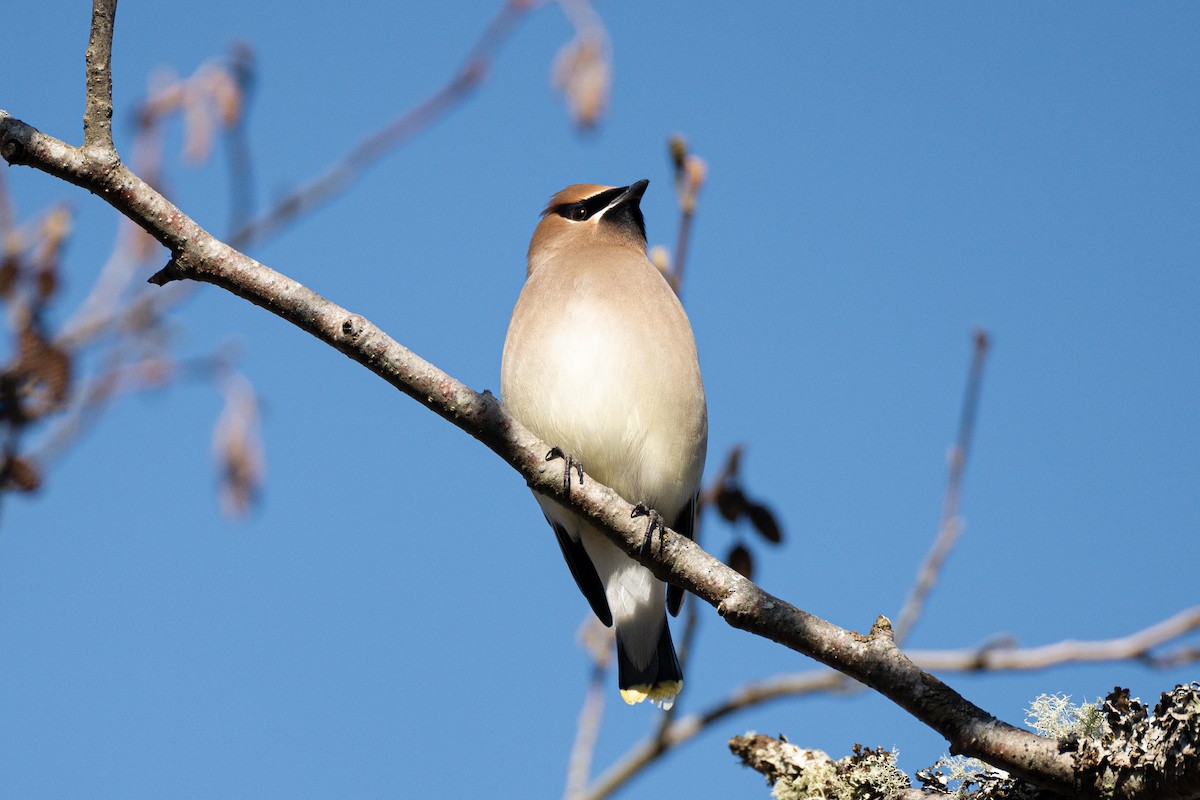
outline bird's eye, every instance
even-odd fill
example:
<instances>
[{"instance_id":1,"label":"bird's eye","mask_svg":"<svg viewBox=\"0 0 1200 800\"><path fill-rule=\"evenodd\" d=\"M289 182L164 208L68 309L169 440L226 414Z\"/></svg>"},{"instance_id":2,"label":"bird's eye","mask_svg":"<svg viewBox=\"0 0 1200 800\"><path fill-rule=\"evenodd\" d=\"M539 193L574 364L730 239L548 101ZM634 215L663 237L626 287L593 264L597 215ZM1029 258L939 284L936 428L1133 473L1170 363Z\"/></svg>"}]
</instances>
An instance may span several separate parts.
<instances>
[{"instance_id":1,"label":"bird's eye","mask_svg":"<svg viewBox=\"0 0 1200 800\"><path fill-rule=\"evenodd\" d=\"M576 205L570 209L570 218L575 221L584 221L588 216L586 208L581 205Z\"/></svg>"}]
</instances>

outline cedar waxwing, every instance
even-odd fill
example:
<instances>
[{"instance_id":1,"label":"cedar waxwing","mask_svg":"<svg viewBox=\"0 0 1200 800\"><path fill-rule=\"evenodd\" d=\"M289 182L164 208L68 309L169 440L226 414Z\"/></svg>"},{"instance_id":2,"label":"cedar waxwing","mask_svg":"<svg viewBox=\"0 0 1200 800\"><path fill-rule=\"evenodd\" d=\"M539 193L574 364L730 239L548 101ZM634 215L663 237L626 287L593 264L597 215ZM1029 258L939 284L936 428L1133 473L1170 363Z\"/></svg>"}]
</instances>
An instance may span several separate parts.
<instances>
[{"instance_id":1,"label":"cedar waxwing","mask_svg":"<svg viewBox=\"0 0 1200 800\"><path fill-rule=\"evenodd\" d=\"M672 529L691 538L707 443L706 403L692 330L677 295L647 257L644 222L639 203L649 181L642 180L623 188L574 184L552 196L529 246L527 277L512 316L503 352L501 386L503 404L516 419L629 501L657 510ZM648 699L668 709L682 686L682 675L669 630L664 606L677 615L684 591L664 584L581 517L550 499L535 495L554 532L574 579L598 618L607 626L615 625L619 685L623 699L631 704Z\"/></svg>"}]
</instances>

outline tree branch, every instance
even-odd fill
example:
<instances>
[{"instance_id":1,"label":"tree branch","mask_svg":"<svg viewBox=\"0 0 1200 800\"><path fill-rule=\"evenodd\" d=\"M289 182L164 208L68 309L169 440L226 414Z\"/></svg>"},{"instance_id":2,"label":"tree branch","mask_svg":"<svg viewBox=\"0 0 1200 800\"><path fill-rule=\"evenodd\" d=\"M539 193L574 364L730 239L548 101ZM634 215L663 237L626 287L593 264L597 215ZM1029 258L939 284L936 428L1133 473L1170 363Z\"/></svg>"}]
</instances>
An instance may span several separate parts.
<instances>
[{"instance_id":1,"label":"tree branch","mask_svg":"<svg viewBox=\"0 0 1200 800\"><path fill-rule=\"evenodd\" d=\"M1033 670L1066 663L1105 662L1132 659L1153 660L1152 651L1157 647L1200 629L1200 606L1193 606L1177 613L1169 618L1144 629L1119 638L1093 641L1066 640L1053 644L1030 648L986 647L971 650L943 651L915 650L907 652L910 658L926 670L949 671L966 671Z\"/></svg>"},{"instance_id":2,"label":"tree branch","mask_svg":"<svg viewBox=\"0 0 1200 800\"><path fill-rule=\"evenodd\" d=\"M1065 790L1072 785L1070 758L1058 754L1051 742L998 721L907 660L893 644L889 623L883 617L865 638L835 626L770 595L683 537L667 530L650 553L644 546L644 526L632 518L633 506L607 487L590 480L565 496L560 467L543 459L550 447L511 418L489 392L477 393L412 353L367 320L335 304L302 285L220 242L120 163L101 162L0 112L0 149L11 162L33 166L93 191L171 250L173 259L150 280L160 284L183 278L212 283L262 307L333 346L397 388L484 443L524 476L533 490L567 504L609 533L615 543L661 578L684 588L714 606L730 625L770 639L832 667L881 692L948 738L952 751L975 756L1034 782Z\"/></svg>"},{"instance_id":3,"label":"tree branch","mask_svg":"<svg viewBox=\"0 0 1200 800\"><path fill-rule=\"evenodd\" d=\"M230 235L229 242L237 247L246 247L274 234L297 217L342 191L376 161L399 145L425 130L456 106L483 82L498 51L522 17L539 5L535 0L507 0L489 23L458 69L448 82L418 105L367 137L342 158L307 183L293 190L266 212L244 224Z\"/></svg>"},{"instance_id":4,"label":"tree branch","mask_svg":"<svg viewBox=\"0 0 1200 800\"><path fill-rule=\"evenodd\" d=\"M1159 659L1151 654L1155 649L1200 629L1200 605L1182 611L1167 619L1122 637L1093 641L1064 641L1044 646L1025 648L984 646L945 650L908 651L907 656L921 669L940 673L1022 671L1043 669L1064 664L1139 659L1157 663ZM573 800L597 800L609 796L660 756L686 743L720 720L743 710L784 698L844 690L852 685L844 674L831 670L821 669L776 676L745 684L702 712L681 717L632 748L601 775L584 791L575 796ZM1200 660L1200 652L1190 652L1187 660Z\"/></svg>"},{"instance_id":5,"label":"tree branch","mask_svg":"<svg viewBox=\"0 0 1200 800\"><path fill-rule=\"evenodd\" d=\"M840 628L767 593L683 537L669 530L657 537L657 547L644 547L644 524L632 518L633 506L607 487L590 480L566 495L560 467L543 459L550 447L510 417L489 392L477 393L409 351L366 320L219 241L117 160L89 149L73 148L0 111L0 153L10 163L31 166L90 190L131 219L171 251L172 259L152 280L158 284L186 278L217 285L270 311L346 354L406 394L484 443L523 476L533 490L567 505L607 532L613 542L659 577L689 591L714 606L729 625L772 640L823 663L879 691L947 738L952 752L975 756L1033 783L1059 792L1097 795L1107 790L1120 797L1146 796L1136 787L1078 783L1070 755L1057 752L1057 743L998 721L905 657L894 645L890 623L881 616L866 637ZM95 0L93 41L102 43L115 15L115 2ZM89 72L89 109L104 112L105 81L92 79ZM1164 784L1179 796L1200 796L1200 786L1171 784L1168 775ZM95 48L101 62L103 47Z\"/></svg>"},{"instance_id":6,"label":"tree branch","mask_svg":"<svg viewBox=\"0 0 1200 800\"><path fill-rule=\"evenodd\" d=\"M915 625L950 553L953 549L962 530L962 521L959 515L959 509L964 474L969 455L989 341L986 331L978 328L973 334L974 347L962 407L956 443L950 451L948 476L938 533L934 543L921 567L916 581L899 615L895 628L895 639L902 644Z\"/></svg>"},{"instance_id":7,"label":"tree branch","mask_svg":"<svg viewBox=\"0 0 1200 800\"><path fill-rule=\"evenodd\" d=\"M112 94L111 55L117 0L97 0L94 3L89 43L85 54L86 72L86 98L84 119L84 147L115 155L111 124L113 111Z\"/></svg>"},{"instance_id":8,"label":"tree branch","mask_svg":"<svg viewBox=\"0 0 1200 800\"><path fill-rule=\"evenodd\" d=\"M585 790L590 774L595 747L605 706L605 697L608 690L607 682L608 670L597 663L593 668L585 693L584 703L580 712L576 735L569 758L564 798L575 798Z\"/></svg>"},{"instance_id":9,"label":"tree branch","mask_svg":"<svg viewBox=\"0 0 1200 800\"><path fill-rule=\"evenodd\" d=\"M784 797L885 797L889 800L924 800L935 795L908 786L908 779L895 767L895 754L877 750L873 751L855 745L855 755L835 761L823 751L802 749L784 740L760 734L734 737L728 741L731 752L747 766L762 774L776 790L771 796ZM781 782L790 790L777 794Z\"/></svg>"}]
</instances>

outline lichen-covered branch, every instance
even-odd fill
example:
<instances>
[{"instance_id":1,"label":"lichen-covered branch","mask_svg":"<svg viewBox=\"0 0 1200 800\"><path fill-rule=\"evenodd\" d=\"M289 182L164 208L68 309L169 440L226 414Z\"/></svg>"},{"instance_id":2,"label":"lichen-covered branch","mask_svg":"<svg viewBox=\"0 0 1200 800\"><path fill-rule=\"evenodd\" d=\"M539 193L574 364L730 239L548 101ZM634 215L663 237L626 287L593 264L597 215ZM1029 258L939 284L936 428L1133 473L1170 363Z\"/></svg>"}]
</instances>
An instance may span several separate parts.
<instances>
[{"instance_id":1,"label":"lichen-covered branch","mask_svg":"<svg viewBox=\"0 0 1200 800\"><path fill-rule=\"evenodd\" d=\"M804 750L782 738L753 734L729 739L730 751L745 765L764 775L774 788L771 796L784 800L856 800L860 798L918 798L951 796L965 800L1059 800L1061 793L1035 786L982 762L951 758L914 773L915 782L896 767L894 752L855 745L851 756L835 760L820 750ZM1192 784L1200 777L1200 683L1191 683L1164 693L1152 712L1149 707L1118 686L1099 706L1091 706L1090 723L1068 726L1053 739L1061 751L1073 755L1082 788L1102 783L1119 795L1131 789L1146 796L1171 800L1180 786Z\"/></svg>"},{"instance_id":2,"label":"lichen-covered branch","mask_svg":"<svg viewBox=\"0 0 1200 800\"><path fill-rule=\"evenodd\" d=\"M804 749L784 740L760 734L734 737L729 740L730 751L746 766L762 774L774 788L771 796L784 800L805 800L820 798L827 800L849 800L853 798L886 798L890 800L924 800L930 796L927 792L912 788L909 779L895 766L895 753L856 746L853 755L835 761L823 751Z\"/></svg>"},{"instance_id":3,"label":"lichen-covered branch","mask_svg":"<svg viewBox=\"0 0 1200 800\"><path fill-rule=\"evenodd\" d=\"M1156 650L1200 628L1200 606L1195 606L1126 636L1103 640L1087 641L1068 640L1044 646L1023 648L1008 644L1002 647L988 646L941 650L908 651L906 655L921 669L940 673L1032 670L1073 663L1130 660L1157 661ZM845 690L849 684L847 677L836 671L820 669L768 678L744 684L719 701L700 712L675 718L656 735L637 744L617 760L585 790L571 796L577 800L596 800L607 797L664 754L687 743L717 722L744 710L787 697L794 697ZM1200 660L1200 654L1193 654L1193 660Z\"/></svg>"}]
</instances>

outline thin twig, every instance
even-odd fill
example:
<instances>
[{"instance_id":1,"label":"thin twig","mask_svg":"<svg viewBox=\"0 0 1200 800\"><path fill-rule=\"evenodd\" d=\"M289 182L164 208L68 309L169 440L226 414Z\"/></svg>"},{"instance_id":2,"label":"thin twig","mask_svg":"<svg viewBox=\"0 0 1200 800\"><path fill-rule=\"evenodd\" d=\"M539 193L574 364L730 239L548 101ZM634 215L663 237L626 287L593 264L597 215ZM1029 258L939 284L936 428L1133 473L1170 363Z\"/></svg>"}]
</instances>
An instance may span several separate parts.
<instances>
[{"instance_id":1,"label":"thin twig","mask_svg":"<svg viewBox=\"0 0 1200 800\"><path fill-rule=\"evenodd\" d=\"M114 248L84 301L59 328L54 344L73 352L114 327L124 325L127 320L158 317L190 295L197 285L183 282L166 287L149 287L125 299L126 293L141 273L145 255L138 250L138 237L145 235L135 226L123 221ZM456 78L415 109L369 137L341 161L360 172L388 148L397 146L448 112L469 93L462 88L463 75L480 81L505 38L509 36L521 14L539 5L532 0L508 0L470 51ZM116 1L95 5L88 59L88 86L96 85L96 92L89 91L85 130L99 130L99 144L111 144L111 76L110 71L112 27ZM233 220L242 227L239 236L259 242L278 231L288 220L278 216L296 192L258 220L247 223L253 203L249 150L245 138L245 110L226 136L232 174ZM98 386L106 398L113 394L108 375L98 377L91 386L81 385L72 407L75 411L59 421L44 438L35 459L43 464L54 459L93 423L104 404L96 402ZM140 125L133 147L138 171L152 184L157 182L160 158L152 123ZM231 68L244 97L249 94L253 78L253 56L245 46L234 49ZM331 198L340 187L318 179L307 186L311 192L303 204L288 211L290 217ZM0 224L8 221L9 215L1 215ZM98 121L89 127L88 119Z\"/></svg>"},{"instance_id":2,"label":"thin twig","mask_svg":"<svg viewBox=\"0 0 1200 800\"><path fill-rule=\"evenodd\" d=\"M668 278L677 295L681 297L693 221L698 204L699 195L707 176L707 168L703 160L690 152L686 141L681 135L674 135L669 142L669 152L672 163L677 199L681 211L674 258Z\"/></svg>"},{"instance_id":3,"label":"thin twig","mask_svg":"<svg viewBox=\"0 0 1200 800\"><path fill-rule=\"evenodd\" d=\"M166 356L153 355L130 359L124 351L132 348L125 347L107 352L107 365L97 374L84 381L73 391L66 413L60 416L30 454L31 460L43 467L50 466L65 453L68 448L87 433L98 421L110 403L120 397L143 391L162 388L176 381L210 382L214 376L228 373L231 360L227 347L219 348L210 354L175 362Z\"/></svg>"},{"instance_id":4,"label":"thin twig","mask_svg":"<svg viewBox=\"0 0 1200 800\"><path fill-rule=\"evenodd\" d=\"M1200 606L1193 606L1149 627L1118 638L1092 641L1065 640L1057 643L1029 648L1003 647L986 647L974 650L942 651L913 650L907 653L912 660L928 670L943 672L956 671L1016 671L1035 670L1066 663L1112 662L1132 659L1153 661L1152 651L1157 647L1200 629Z\"/></svg>"},{"instance_id":5,"label":"thin twig","mask_svg":"<svg viewBox=\"0 0 1200 800\"><path fill-rule=\"evenodd\" d=\"M615 632L589 612L580 626L577 636L580 646L588 655L592 663L592 670L578 721L575 739L568 761L564 798L570 798L582 791L590 780L596 744L598 740L606 702L606 692L613 659Z\"/></svg>"},{"instance_id":6,"label":"thin twig","mask_svg":"<svg viewBox=\"0 0 1200 800\"><path fill-rule=\"evenodd\" d=\"M787 691L774 685L774 680L748 684L738 689L727 698L703 712L680 717L659 735L647 739L635 746L597 778L577 800L599 800L610 796L661 756L693 739L717 721L738 711L780 696L832 690L847 679L833 670L820 670L783 678Z\"/></svg>"},{"instance_id":7,"label":"thin twig","mask_svg":"<svg viewBox=\"0 0 1200 800\"><path fill-rule=\"evenodd\" d=\"M1141 660L1148 666L1157 669L1169 669L1185 664L1200 661L1200 646L1185 646L1164 653L1144 656Z\"/></svg>"},{"instance_id":8,"label":"thin twig","mask_svg":"<svg viewBox=\"0 0 1200 800\"><path fill-rule=\"evenodd\" d=\"M252 202L244 134L245 112L227 136L232 172L240 183L232 189L234 218L240 225L228 239L236 248L264 241L301 215L332 198L387 152L416 135L450 111L485 77L492 60L523 14L539 5L531 0L506 0L451 79L422 103L364 139L356 147L304 186L297 188L257 218L247 221ZM136 263L114 252L86 300L61 329L57 342L62 346L74 348L131 314L145 310L144 298L133 298L122 308L115 302L136 276ZM151 140L153 132L143 124L134 142L134 163L139 165L139 173L148 183L157 184L158 152ZM252 80L252 56L245 47L234 49L231 68L242 90L247 94ZM93 52L111 57L111 25L108 29L109 50L102 49L102 37L94 32L105 28L93 24L93 45L89 46L89 77ZM119 245L133 246L129 238L139 234L131 227L119 233ZM178 302L190 292L182 286L171 290L171 300ZM95 13L115 14L96 4ZM111 115L111 85L98 87L108 92ZM95 73L105 74L100 64ZM161 294L161 290L150 290L149 294Z\"/></svg>"},{"instance_id":9,"label":"thin twig","mask_svg":"<svg viewBox=\"0 0 1200 800\"><path fill-rule=\"evenodd\" d=\"M895 641L900 644L905 641L919 618L928 597L934 588L946 560L954 548L963 527L959 512L964 473L968 458L980 394L984 369L989 342L987 334L982 328L973 332L973 351L962 406L956 443L950 452L948 476L937 537L920 569L895 625Z\"/></svg>"},{"instance_id":10,"label":"thin twig","mask_svg":"<svg viewBox=\"0 0 1200 800\"><path fill-rule=\"evenodd\" d=\"M230 72L238 88L241 99L241 112L226 134L225 139L230 185L230 231L246 224L252 217L256 205L254 161L248 135L248 113L252 106L250 101L255 85L255 59L253 50L246 42L236 42L230 50Z\"/></svg>"},{"instance_id":11,"label":"thin twig","mask_svg":"<svg viewBox=\"0 0 1200 800\"><path fill-rule=\"evenodd\" d=\"M115 155L112 135L111 120L113 112L112 93L111 55L117 0L96 0L94 4L89 42L85 55L86 83L86 98L84 120L84 147L90 149L95 148Z\"/></svg>"},{"instance_id":12,"label":"thin twig","mask_svg":"<svg viewBox=\"0 0 1200 800\"><path fill-rule=\"evenodd\" d=\"M1145 660L1158 665L1150 656L1152 650L1200 629L1200 605L1181 611L1169 618L1123 637L1089 642L1067 640L1055 644L1032 648L990 647L943 650L910 651L906 654L922 669L941 673L1031 671L1065 664ZM629 750L592 783L576 800L599 800L610 796L661 756L691 740L718 721L737 712L780 699L861 688L841 673L826 668L806 672L782 675L746 684L702 712L681 717L655 736L641 742ZM1176 651L1191 661L1200 661L1200 649ZM1178 661L1160 665L1176 666Z\"/></svg>"},{"instance_id":13,"label":"thin twig","mask_svg":"<svg viewBox=\"0 0 1200 800\"><path fill-rule=\"evenodd\" d=\"M690 208L686 208L681 212L672 276L672 282L677 294L681 295L693 220L695 212L695 207L693 204Z\"/></svg>"},{"instance_id":14,"label":"thin twig","mask_svg":"<svg viewBox=\"0 0 1200 800\"><path fill-rule=\"evenodd\" d=\"M575 798L586 789L590 776L595 749L604 712L608 670L596 663L589 680L577 725L576 735L569 758L564 798Z\"/></svg>"},{"instance_id":15,"label":"thin twig","mask_svg":"<svg viewBox=\"0 0 1200 800\"><path fill-rule=\"evenodd\" d=\"M131 224L120 224L117 244L99 271L88 294L72 314L60 327L55 339L57 345L69 351L75 351L127 315L121 312L129 310L130 304L120 304L120 298L137 277L138 267L144 265L144 260L137 258L127 243L129 239L139 233Z\"/></svg>"},{"instance_id":16,"label":"thin twig","mask_svg":"<svg viewBox=\"0 0 1200 800\"><path fill-rule=\"evenodd\" d=\"M227 240L231 246L241 249L271 236L303 214L343 190L376 161L396 147L427 129L464 100L486 77L497 52L509 37L517 22L538 4L529 0L507 0L489 24L449 82L421 103L363 140L346 155L309 182L290 192L265 213L238 228Z\"/></svg>"},{"instance_id":17,"label":"thin twig","mask_svg":"<svg viewBox=\"0 0 1200 800\"><path fill-rule=\"evenodd\" d=\"M17 229L16 214L13 203L5 182L4 172L0 172L0 257L7 255L6 250L9 245L9 236L15 233Z\"/></svg>"}]
</instances>

